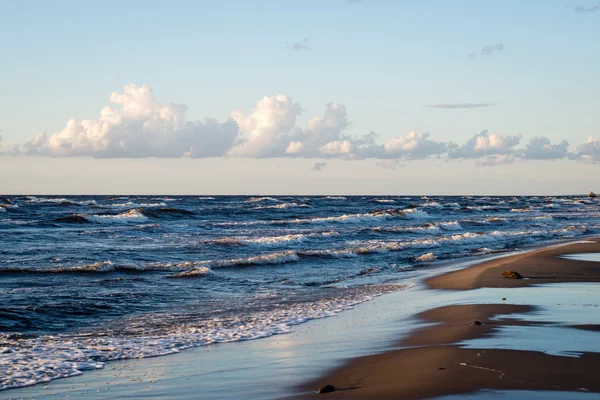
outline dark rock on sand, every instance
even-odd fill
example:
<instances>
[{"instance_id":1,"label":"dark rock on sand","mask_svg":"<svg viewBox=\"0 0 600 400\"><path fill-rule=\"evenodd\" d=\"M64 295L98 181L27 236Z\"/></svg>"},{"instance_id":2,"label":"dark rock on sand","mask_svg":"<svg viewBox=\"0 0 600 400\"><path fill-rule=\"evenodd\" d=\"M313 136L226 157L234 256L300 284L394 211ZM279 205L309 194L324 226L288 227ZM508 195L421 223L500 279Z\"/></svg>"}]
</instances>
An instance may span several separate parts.
<instances>
[{"instance_id":1,"label":"dark rock on sand","mask_svg":"<svg viewBox=\"0 0 600 400\"><path fill-rule=\"evenodd\" d=\"M484 325L484 323L480 321L475 320L475 321L472 322L471 325L474 326Z\"/></svg>"},{"instance_id":2,"label":"dark rock on sand","mask_svg":"<svg viewBox=\"0 0 600 400\"><path fill-rule=\"evenodd\" d=\"M320 394L329 393L333 392L336 390L334 386L330 385L324 385L319 391Z\"/></svg>"},{"instance_id":3,"label":"dark rock on sand","mask_svg":"<svg viewBox=\"0 0 600 400\"><path fill-rule=\"evenodd\" d=\"M507 278L514 279L522 279L522 277L518 272L509 270L507 270L503 272L502 275L503 276Z\"/></svg>"}]
</instances>

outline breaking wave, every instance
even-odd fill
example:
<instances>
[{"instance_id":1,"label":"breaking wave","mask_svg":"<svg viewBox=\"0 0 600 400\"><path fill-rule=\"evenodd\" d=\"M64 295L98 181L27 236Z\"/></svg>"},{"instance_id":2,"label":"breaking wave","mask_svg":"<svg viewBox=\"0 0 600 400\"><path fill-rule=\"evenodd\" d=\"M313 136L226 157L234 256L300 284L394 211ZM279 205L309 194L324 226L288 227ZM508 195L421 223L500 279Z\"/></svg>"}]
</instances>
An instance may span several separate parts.
<instances>
[{"instance_id":1,"label":"breaking wave","mask_svg":"<svg viewBox=\"0 0 600 400\"><path fill-rule=\"evenodd\" d=\"M279 246L284 246L290 244L306 242L312 238L321 238L330 236L339 235L339 233L334 231L329 231L327 232L305 234L292 234L277 236L269 236L252 238L234 237L229 238L229 237L212 240L207 243L211 243L229 246L229 245L262 246L272 247Z\"/></svg>"},{"instance_id":2,"label":"breaking wave","mask_svg":"<svg viewBox=\"0 0 600 400\"><path fill-rule=\"evenodd\" d=\"M129 210L118 214L74 214L62 217L58 217L53 221L64 223L86 223L109 224L121 224L142 223L147 221L151 218L161 218L162 216L177 217L194 215L194 212L183 209L162 207L164 208L161 208L146 210L138 208Z\"/></svg>"},{"instance_id":3,"label":"breaking wave","mask_svg":"<svg viewBox=\"0 0 600 400\"><path fill-rule=\"evenodd\" d=\"M13 339L0 337L5 347L0 347L0 390L22 387L56 379L81 375L83 371L103 368L107 362L116 360L152 357L178 353L182 350L217 343L251 340L293 332L293 327L309 320L330 317L383 294L408 288L411 285L372 285L350 290L342 297L327 298L275 307L268 310L247 312L239 315L197 320L189 320L173 323L166 332L150 332L138 337L123 335L112 336L83 334L60 334L27 339ZM140 321L129 321L140 326Z\"/></svg>"},{"instance_id":4,"label":"breaking wave","mask_svg":"<svg viewBox=\"0 0 600 400\"><path fill-rule=\"evenodd\" d=\"M265 206L257 206L252 208L252 210L271 209L284 209L298 207L310 207L306 204L300 204L292 202L293 203L284 203L275 205Z\"/></svg>"},{"instance_id":5,"label":"breaking wave","mask_svg":"<svg viewBox=\"0 0 600 400\"><path fill-rule=\"evenodd\" d=\"M277 202L281 201L277 199L272 197L264 196L266 197L252 197L246 200L246 202L260 202L267 201Z\"/></svg>"}]
</instances>

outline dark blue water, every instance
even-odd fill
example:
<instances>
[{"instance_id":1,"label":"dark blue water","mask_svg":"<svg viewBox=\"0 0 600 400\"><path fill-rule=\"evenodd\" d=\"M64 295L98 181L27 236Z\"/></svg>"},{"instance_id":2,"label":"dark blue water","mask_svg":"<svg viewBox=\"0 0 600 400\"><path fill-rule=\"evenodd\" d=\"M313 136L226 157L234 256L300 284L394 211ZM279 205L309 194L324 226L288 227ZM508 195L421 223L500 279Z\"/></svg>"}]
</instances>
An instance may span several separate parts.
<instances>
[{"instance_id":1,"label":"dark blue water","mask_svg":"<svg viewBox=\"0 0 600 400\"><path fill-rule=\"evenodd\" d=\"M309 319L330 316L379 294L401 289L408 279L417 277L444 260L471 258L556 240L598 233L600 226L600 208L595 200L582 197L386 197L359 196L337 197L285 196L263 197L235 196L130 196L5 196L0 201L0 390L78 374L83 370L97 368L114 359L168 354L208 343L253 339L291 331L294 325Z\"/></svg>"}]
</instances>

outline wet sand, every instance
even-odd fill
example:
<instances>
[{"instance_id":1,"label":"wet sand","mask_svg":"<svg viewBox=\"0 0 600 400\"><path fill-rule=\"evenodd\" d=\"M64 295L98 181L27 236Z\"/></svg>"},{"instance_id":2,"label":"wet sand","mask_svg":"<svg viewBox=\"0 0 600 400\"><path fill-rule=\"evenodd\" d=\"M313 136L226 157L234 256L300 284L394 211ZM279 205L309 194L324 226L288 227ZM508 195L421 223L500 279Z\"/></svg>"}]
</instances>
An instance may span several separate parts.
<instances>
[{"instance_id":1,"label":"wet sand","mask_svg":"<svg viewBox=\"0 0 600 400\"><path fill-rule=\"evenodd\" d=\"M521 287L534 284L568 282L600 282L600 270L597 263L562 258L558 257L562 255L585 253L600 253L600 247L599 240L595 239L585 243L574 243L569 245L546 248L527 253L503 257L468 268L437 276L426 280L426 284L434 289L466 290L485 287L500 287L504 288ZM519 272L526 279L507 279L500 274L507 269Z\"/></svg>"},{"instance_id":2,"label":"wet sand","mask_svg":"<svg viewBox=\"0 0 600 400\"><path fill-rule=\"evenodd\" d=\"M521 346L514 346L520 350L501 348L469 348L468 341L479 340L505 334L507 327L538 327L553 335L557 324L551 321L546 322L530 317L537 309L530 305L503 304L503 299L497 299L497 289L488 289L496 298L492 304L458 304L436 308L422 312L416 318L426 325L398 343L399 348L379 354L356 358L303 387L305 394L297 398L371 399L419 399L472 393L483 389L500 390L579 392L583 393L600 392L600 372L597 368L600 358L600 353L588 352L555 354L561 349L549 348L547 353L537 349L523 350ZM600 253L600 241L595 239L585 243L577 243L499 258L465 269L430 278L424 283L435 293L451 290L462 290L466 298L472 289L491 288L505 288L506 297L510 297L511 289L540 284L574 282L600 282L600 263L567 259L558 257L565 254L588 253ZM582 330L598 332L598 323L583 323L575 325L561 325L561 332ZM317 394L313 391L327 384L339 389L329 394ZM501 275L507 269L519 272L525 279L509 279ZM546 315L552 316L552 308L545 307ZM590 306L598 307L600 300L600 286L598 300ZM568 342L569 336L554 339ZM510 345L511 337L504 337L505 341ZM518 398L527 398L522 391Z\"/></svg>"}]
</instances>

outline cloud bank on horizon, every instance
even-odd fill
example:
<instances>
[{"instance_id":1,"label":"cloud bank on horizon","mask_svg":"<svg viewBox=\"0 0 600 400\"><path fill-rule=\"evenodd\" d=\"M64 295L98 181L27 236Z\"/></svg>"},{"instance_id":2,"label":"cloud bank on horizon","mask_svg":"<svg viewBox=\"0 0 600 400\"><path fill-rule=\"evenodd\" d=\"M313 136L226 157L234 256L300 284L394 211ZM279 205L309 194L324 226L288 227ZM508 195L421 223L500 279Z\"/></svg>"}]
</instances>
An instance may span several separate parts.
<instances>
[{"instance_id":1,"label":"cloud bank on horizon","mask_svg":"<svg viewBox=\"0 0 600 400\"><path fill-rule=\"evenodd\" d=\"M589 162L600 162L600 141L593 137L576 147L576 152L568 152L569 143L565 140L553 145L547 137L534 137L522 148L522 135L509 135L483 130L462 145L434 140L428 132L412 132L380 142L378 133L373 132L360 136L353 136L346 133L349 123L345 106L338 103L328 103L322 116L311 119L305 128L298 127L295 120L303 111L299 104L286 95L266 96L258 101L252 112L246 115L239 111L233 111L225 123L209 117L201 121L186 121L185 114L187 109L185 105L159 103L148 86L125 85L123 93L112 93L109 100L115 105L102 108L99 118L92 120L69 120L63 130L49 135L45 132L37 133L32 140L4 154L21 155L39 155L57 157L132 158L154 157L161 158L249 157L254 158L286 157L355 160L378 159L383 167L395 167L399 161L433 158L451 160L475 160L478 165L487 166L530 160L555 160L568 159Z\"/></svg>"}]
</instances>

